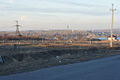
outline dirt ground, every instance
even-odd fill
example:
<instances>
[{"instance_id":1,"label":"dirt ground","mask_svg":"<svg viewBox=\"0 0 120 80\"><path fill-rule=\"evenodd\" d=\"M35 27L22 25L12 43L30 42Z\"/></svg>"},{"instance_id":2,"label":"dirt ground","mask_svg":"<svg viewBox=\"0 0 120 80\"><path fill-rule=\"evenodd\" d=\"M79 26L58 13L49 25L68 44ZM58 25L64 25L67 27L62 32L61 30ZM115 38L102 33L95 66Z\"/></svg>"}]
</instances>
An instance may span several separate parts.
<instances>
[{"instance_id":1,"label":"dirt ground","mask_svg":"<svg viewBox=\"0 0 120 80\"><path fill-rule=\"evenodd\" d=\"M83 48L79 47L49 47L45 48L39 47L20 47L14 48L13 46L11 47L0 47L0 57L1 55L5 63L1 63L0 66L0 75L8 75L20 73L25 72L32 71L40 69L45 68L56 66L70 64L81 62L88 61L90 60L102 58L120 54L120 49L118 48L112 48L114 49L103 47L81 47Z\"/></svg>"}]
</instances>

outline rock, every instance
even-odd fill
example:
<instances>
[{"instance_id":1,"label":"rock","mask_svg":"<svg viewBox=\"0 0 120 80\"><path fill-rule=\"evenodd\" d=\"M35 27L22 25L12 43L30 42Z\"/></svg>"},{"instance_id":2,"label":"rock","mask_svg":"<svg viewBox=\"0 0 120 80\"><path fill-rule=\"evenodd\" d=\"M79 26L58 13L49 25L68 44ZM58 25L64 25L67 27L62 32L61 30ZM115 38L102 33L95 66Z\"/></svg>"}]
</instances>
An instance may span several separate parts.
<instances>
[{"instance_id":1,"label":"rock","mask_svg":"<svg viewBox=\"0 0 120 80\"><path fill-rule=\"evenodd\" d=\"M0 63L3 63L4 62L2 56L0 56Z\"/></svg>"}]
</instances>

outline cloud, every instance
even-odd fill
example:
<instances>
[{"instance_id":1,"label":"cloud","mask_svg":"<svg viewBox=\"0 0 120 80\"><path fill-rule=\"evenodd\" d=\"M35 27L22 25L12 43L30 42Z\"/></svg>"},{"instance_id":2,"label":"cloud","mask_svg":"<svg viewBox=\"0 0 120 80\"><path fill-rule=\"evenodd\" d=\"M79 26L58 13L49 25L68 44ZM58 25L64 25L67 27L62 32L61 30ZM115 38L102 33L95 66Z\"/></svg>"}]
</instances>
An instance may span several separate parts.
<instances>
[{"instance_id":1,"label":"cloud","mask_svg":"<svg viewBox=\"0 0 120 80\"><path fill-rule=\"evenodd\" d=\"M65 9L59 8L60 9L56 8L33 8L25 7L27 8L23 7L19 7L17 8L13 7L9 7L6 9L2 9L5 11L13 12L17 12L20 13L18 12L27 13L36 13L34 14L41 13L51 13L49 14L55 13L53 14L57 13L68 14L85 14L90 15L101 16L110 14L106 11L107 12L102 11L102 9L98 11L94 11L97 9L87 9L89 10L80 9L76 8L78 9L74 8L73 9L69 8L63 8ZM26 18L26 16L21 16L21 18L22 20Z\"/></svg>"},{"instance_id":2,"label":"cloud","mask_svg":"<svg viewBox=\"0 0 120 80\"><path fill-rule=\"evenodd\" d=\"M96 5L92 3L89 4L84 2L85 1L79 2L81 1L74 1L68 0L70 1L66 0L67 1L59 0L37 0L33 1L34 3L35 4L36 2L39 3L35 5L33 5L32 1L29 3L25 2L25 3L23 2L20 3L18 2L13 5L12 4L8 5L6 3L6 6L2 6L0 9L11 13L12 12L16 13L15 12L19 13L20 12L25 13L29 13L31 12L36 14L37 13L56 13L71 14L80 14L95 15L109 15L107 14L109 13L105 14L107 12L102 11L106 8L102 7L101 3L100 5L97 5L96 3ZM8 1L14 2L14 0L10 0ZM30 5L26 5L26 3L29 4ZM23 1L27 1L29 0L25 0ZM22 19L25 18L24 16ZM47 5L44 5L45 4Z\"/></svg>"},{"instance_id":3,"label":"cloud","mask_svg":"<svg viewBox=\"0 0 120 80\"><path fill-rule=\"evenodd\" d=\"M75 0L45 0L48 2L60 4L69 5L75 6L88 7L105 7L105 5L94 3L95 2L92 3L86 0L87 1L82 1L78 0L74 1Z\"/></svg>"},{"instance_id":4,"label":"cloud","mask_svg":"<svg viewBox=\"0 0 120 80\"><path fill-rule=\"evenodd\" d=\"M9 0L10 3L14 3L14 0Z\"/></svg>"}]
</instances>

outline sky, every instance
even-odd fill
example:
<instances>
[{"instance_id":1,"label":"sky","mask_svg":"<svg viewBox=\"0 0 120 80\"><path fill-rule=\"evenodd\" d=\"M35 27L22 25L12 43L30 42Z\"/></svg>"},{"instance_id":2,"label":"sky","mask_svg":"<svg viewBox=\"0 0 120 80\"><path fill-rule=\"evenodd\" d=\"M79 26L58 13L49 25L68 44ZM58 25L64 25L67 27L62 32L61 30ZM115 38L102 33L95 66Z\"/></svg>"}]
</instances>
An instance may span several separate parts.
<instances>
[{"instance_id":1,"label":"sky","mask_svg":"<svg viewBox=\"0 0 120 80\"><path fill-rule=\"evenodd\" d=\"M15 31L15 21L18 20L21 26L20 25L20 30L40 30L59 29L67 29L67 25L71 26L70 27L70 29L77 30L87 30L104 29L108 29L110 28L111 20L111 11L110 11L112 3L116 4L115 5L114 7L116 8L114 19L114 28L120 28L120 1L118 0L0 0L0 31Z\"/></svg>"}]
</instances>

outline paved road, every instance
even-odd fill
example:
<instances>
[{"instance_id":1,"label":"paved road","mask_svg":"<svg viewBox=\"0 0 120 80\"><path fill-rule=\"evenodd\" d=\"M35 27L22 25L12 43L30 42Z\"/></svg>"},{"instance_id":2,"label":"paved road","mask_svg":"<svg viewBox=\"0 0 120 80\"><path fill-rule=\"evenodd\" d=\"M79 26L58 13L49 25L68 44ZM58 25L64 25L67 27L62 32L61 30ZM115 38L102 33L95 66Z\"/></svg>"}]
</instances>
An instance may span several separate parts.
<instances>
[{"instance_id":1,"label":"paved road","mask_svg":"<svg viewBox=\"0 0 120 80\"><path fill-rule=\"evenodd\" d=\"M35 71L31 72L22 73L20 74L16 74L8 76L2 76L1 75L0 80L120 80L120 55L118 56L116 56L102 59L94 60L86 62L79 63L73 64L62 66L56 67L45 69Z\"/></svg>"}]
</instances>

